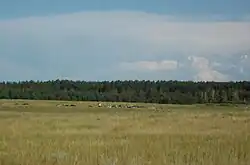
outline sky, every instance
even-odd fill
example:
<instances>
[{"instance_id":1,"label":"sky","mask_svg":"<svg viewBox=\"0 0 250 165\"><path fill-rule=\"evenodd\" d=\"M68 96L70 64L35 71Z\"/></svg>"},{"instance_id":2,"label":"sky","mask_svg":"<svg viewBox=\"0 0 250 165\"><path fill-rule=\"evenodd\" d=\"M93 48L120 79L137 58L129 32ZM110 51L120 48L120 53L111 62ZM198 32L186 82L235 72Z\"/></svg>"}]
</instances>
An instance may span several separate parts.
<instances>
[{"instance_id":1,"label":"sky","mask_svg":"<svg viewBox=\"0 0 250 165\"><path fill-rule=\"evenodd\" d=\"M0 0L0 81L47 80L63 79L93 81L114 80L181 80L204 81L235 81L250 80L250 1L246 0L181 0L122 0L93 0L89 1L83 0L45 0L41 1L35 0Z\"/></svg>"}]
</instances>

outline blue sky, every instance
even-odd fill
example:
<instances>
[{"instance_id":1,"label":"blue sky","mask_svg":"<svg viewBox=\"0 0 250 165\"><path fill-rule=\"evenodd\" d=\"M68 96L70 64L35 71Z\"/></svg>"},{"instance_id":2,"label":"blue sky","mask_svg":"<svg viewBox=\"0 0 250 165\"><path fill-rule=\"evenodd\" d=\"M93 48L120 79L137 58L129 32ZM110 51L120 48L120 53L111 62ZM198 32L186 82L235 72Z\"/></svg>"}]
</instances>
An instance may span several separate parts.
<instances>
[{"instance_id":1,"label":"blue sky","mask_svg":"<svg viewBox=\"0 0 250 165\"><path fill-rule=\"evenodd\" d=\"M17 17L21 17L37 15L43 15L63 13L67 13L85 11L96 11L119 10L132 10L157 13L166 14L182 15L185 14L191 15L195 14L202 15L212 14L221 15L225 15L232 18L239 18L249 14L250 1L246 0L209 0L211 1L203 0L154 0L156 1L148 0L93 0L89 1L83 0L41 0L43 1L35 0L1 0L0 11L0 15L2 19Z\"/></svg>"},{"instance_id":2,"label":"blue sky","mask_svg":"<svg viewBox=\"0 0 250 165\"><path fill-rule=\"evenodd\" d=\"M122 0L94 0L90 1L78 0L45 0L41 1L35 0L0 0L0 81L37 80L62 79L85 80L114 80L121 79L178 80L224 81L237 80L250 80L250 35L250 1L244 0L212 0L208 1L196 0L187 0L183 1L173 0Z\"/></svg>"}]
</instances>

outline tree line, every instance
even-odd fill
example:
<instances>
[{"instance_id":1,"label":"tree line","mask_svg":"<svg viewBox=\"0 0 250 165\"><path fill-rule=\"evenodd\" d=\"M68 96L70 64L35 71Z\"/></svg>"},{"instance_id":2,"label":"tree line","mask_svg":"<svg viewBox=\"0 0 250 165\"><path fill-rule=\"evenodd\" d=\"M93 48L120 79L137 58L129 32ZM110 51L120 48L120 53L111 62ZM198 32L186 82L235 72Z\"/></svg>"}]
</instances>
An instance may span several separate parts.
<instances>
[{"instance_id":1,"label":"tree line","mask_svg":"<svg viewBox=\"0 0 250 165\"><path fill-rule=\"evenodd\" d=\"M61 100L84 101L104 101L127 102L142 102L149 103L172 104L192 104L215 103L233 103L238 104L243 103L245 104L250 103L250 82L246 81L236 82L203 82L181 81L108 81L94 82L62 80L54 80L52 81L33 81L11 82L0 82L0 99L20 99L43 100Z\"/></svg>"}]
</instances>

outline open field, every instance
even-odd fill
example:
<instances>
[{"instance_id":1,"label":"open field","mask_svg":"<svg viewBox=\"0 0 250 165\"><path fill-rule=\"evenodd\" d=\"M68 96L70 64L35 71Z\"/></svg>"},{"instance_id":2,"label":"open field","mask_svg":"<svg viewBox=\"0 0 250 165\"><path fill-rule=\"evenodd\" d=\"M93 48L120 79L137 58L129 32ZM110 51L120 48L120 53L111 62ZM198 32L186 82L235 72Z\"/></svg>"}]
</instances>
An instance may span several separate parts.
<instances>
[{"instance_id":1,"label":"open field","mask_svg":"<svg viewBox=\"0 0 250 165\"><path fill-rule=\"evenodd\" d=\"M218 106L194 105L190 106L141 104L144 108L118 108L96 107L97 103L89 102L74 102L42 101L14 101L0 100L0 165L101 165L216 165L249 165L250 161L250 109L245 106L234 107L232 106ZM67 104L73 106L58 106Z\"/></svg>"}]
</instances>

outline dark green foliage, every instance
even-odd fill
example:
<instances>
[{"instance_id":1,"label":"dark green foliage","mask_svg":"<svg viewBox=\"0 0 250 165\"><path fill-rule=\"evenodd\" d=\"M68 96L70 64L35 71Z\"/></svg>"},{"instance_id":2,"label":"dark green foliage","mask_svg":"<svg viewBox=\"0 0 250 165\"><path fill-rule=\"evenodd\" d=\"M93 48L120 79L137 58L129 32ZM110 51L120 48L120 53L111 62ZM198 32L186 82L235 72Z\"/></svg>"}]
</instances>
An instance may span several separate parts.
<instances>
[{"instance_id":1,"label":"dark green foliage","mask_svg":"<svg viewBox=\"0 0 250 165\"><path fill-rule=\"evenodd\" d=\"M185 82L181 81L115 81L107 82L109 81L97 82L74 81L64 80L55 80L57 81L37 82L32 81L20 82L4 82L0 83L0 99L18 99L51 100L62 100L85 101L108 101L131 102L162 103L160 104L181 104L214 103L250 103L250 82L193 82L189 81Z\"/></svg>"}]
</instances>

